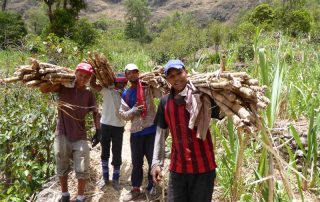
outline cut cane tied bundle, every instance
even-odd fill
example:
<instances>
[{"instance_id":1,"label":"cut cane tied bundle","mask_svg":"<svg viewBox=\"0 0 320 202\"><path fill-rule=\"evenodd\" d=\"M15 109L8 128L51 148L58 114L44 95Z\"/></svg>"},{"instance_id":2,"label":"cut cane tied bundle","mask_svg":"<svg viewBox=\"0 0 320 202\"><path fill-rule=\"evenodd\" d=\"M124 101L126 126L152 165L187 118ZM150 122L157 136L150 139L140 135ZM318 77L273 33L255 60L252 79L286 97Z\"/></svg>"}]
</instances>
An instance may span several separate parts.
<instances>
[{"instance_id":1,"label":"cut cane tied bundle","mask_svg":"<svg viewBox=\"0 0 320 202\"><path fill-rule=\"evenodd\" d=\"M90 52L89 56L88 63L93 67L95 75L97 79L100 83L102 86L107 87L113 84L115 79L115 75L113 69L113 68L108 61L104 56L97 53L91 54Z\"/></svg>"},{"instance_id":2,"label":"cut cane tied bundle","mask_svg":"<svg viewBox=\"0 0 320 202\"><path fill-rule=\"evenodd\" d=\"M266 86L259 87L257 79L251 79L247 73L243 72L224 72L219 75L216 73L211 73L191 75L189 79L199 91L208 95L215 101L225 115L231 118L236 127L239 132L243 132L251 134L261 128L260 117L258 114L258 110L262 108L266 108L269 102L268 98L263 95L266 89Z\"/></svg>"},{"instance_id":3,"label":"cut cane tied bundle","mask_svg":"<svg viewBox=\"0 0 320 202\"><path fill-rule=\"evenodd\" d=\"M142 74L140 77L140 81L145 85L151 86L155 88L160 90L163 93L168 93L170 89L170 85L166 80L164 74L164 68L162 67L156 67L156 70L152 72Z\"/></svg>"},{"instance_id":4,"label":"cut cane tied bundle","mask_svg":"<svg viewBox=\"0 0 320 202\"><path fill-rule=\"evenodd\" d=\"M3 79L5 83L11 83L21 81L27 86L30 87L39 87L40 85L47 84L70 84L74 82L75 78L74 71L70 69L48 63L40 62L39 61L35 59L31 59L31 64L29 65L22 65L17 67L13 77Z\"/></svg>"},{"instance_id":5,"label":"cut cane tied bundle","mask_svg":"<svg viewBox=\"0 0 320 202\"><path fill-rule=\"evenodd\" d=\"M192 82L199 92L206 94L214 100L220 108L221 112L232 119L236 127L239 132L245 132L251 134L261 128L260 117L257 110L266 108L269 102L269 99L263 95L267 87L258 85L258 80L250 78L250 76L245 72L223 72L221 73L206 73L189 75L189 80ZM159 89L164 93L169 93L170 85L165 79L163 72L163 68L161 68L152 72L141 75L140 80L145 84Z\"/></svg>"}]
</instances>

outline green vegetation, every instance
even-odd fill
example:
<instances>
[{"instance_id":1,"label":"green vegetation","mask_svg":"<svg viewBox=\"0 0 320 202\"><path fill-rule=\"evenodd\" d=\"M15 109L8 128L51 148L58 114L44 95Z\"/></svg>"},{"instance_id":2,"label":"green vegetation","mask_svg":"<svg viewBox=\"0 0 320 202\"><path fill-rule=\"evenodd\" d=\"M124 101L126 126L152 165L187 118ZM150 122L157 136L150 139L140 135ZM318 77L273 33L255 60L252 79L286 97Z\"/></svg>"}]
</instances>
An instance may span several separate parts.
<instances>
[{"instance_id":1,"label":"green vegetation","mask_svg":"<svg viewBox=\"0 0 320 202\"><path fill-rule=\"evenodd\" d=\"M272 156L268 147L271 134L278 120L297 121L303 119L310 123L307 132L307 150L301 145L297 128L290 124L287 129L297 143L297 148L303 152L304 157L302 173L297 174L296 150L287 145L283 146L289 155L281 157L288 163L285 173L295 198L307 201L306 195L319 195L319 172L316 168L319 148L320 117L318 113L320 109L320 46L320 20L319 3L315 1L272 1L274 4L263 4L243 15L239 22L232 25L214 21L201 28L190 14L175 13L148 29L147 22L149 11L144 0L126 1L128 17L125 23L109 19L100 19L94 22L84 19L75 19L80 7L73 14L54 1L45 1L47 6L54 6L55 10L46 19L40 7L29 12L25 22L30 32L27 36L21 16L5 12L0 12L0 23L8 27L0 30L0 77L12 76L15 66L28 63L28 57L35 57L42 61L53 59L60 65L72 68L86 57L88 52L98 51L104 53L119 72L128 63L136 63L142 71L149 71L156 65L163 65L169 58L183 58L188 68L201 72L216 70L219 63L221 51L225 53L227 70L234 71L246 71L253 77L258 79L260 84L267 86L267 94L271 102L266 111L261 115L265 123L262 132L254 137L247 137L236 132L231 121L213 124L212 129L216 143L218 170L217 192L220 201L228 200L234 197L241 201L268 201L272 198L276 201L292 201L293 197L287 190L286 185L279 177L267 178L277 172L271 169L277 162ZM53 97L41 95L37 90L24 88L17 84L0 86L0 105L3 109L0 113L0 180L0 201L23 201L37 191L54 171L54 165L52 157L52 141L56 114ZM239 168L242 159L242 175L234 179L235 174ZM235 67L239 61L247 65L241 69ZM21 41L13 46L7 46L8 42Z\"/></svg>"},{"instance_id":2,"label":"green vegetation","mask_svg":"<svg viewBox=\"0 0 320 202\"><path fill-rule=\"evenodd\" d=\"M13 46L20 45L20 41L25 34L27 33L24 22L21 15L15 12L9 11L11 12L0 12L0 22L1 26L0 35L0 49L6 48L10 46Z\"/></svg>"}]
</instances>

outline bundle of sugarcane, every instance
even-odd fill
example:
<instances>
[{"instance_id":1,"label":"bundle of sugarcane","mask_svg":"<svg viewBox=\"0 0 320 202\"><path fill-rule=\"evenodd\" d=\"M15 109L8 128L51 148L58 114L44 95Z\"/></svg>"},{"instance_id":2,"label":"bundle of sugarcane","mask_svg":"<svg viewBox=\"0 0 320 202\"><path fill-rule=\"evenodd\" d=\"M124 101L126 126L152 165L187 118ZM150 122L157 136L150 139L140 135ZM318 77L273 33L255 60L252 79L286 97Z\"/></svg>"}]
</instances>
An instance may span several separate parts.
<instances>
[{"instance_id":1,"label":"bundle of sugarcane","mask_svg":"<svg viewBox=\"0 0 320 202\"><path fill-rule=\"evenodd\" d=\"M35 59L31 59L31 64L29 65L22 65L17 67L13 77L2 79L6 83L10 83L20 81L22 81L26 86L31 87L39 87L41 84L46 83L50 84L71 83L73 82L75 78L74 71L70 69L48 63L40 62L39 61Z\"/></svg>"},{"instance_id":2,"label":"bundle of sugarcane","mask_svg":"<svg viewBox=\"0 0 320 202\"><path fill-rule=\"evenodd\" d=\"M250 76L245 72L223 72L219 74L215 73L208 73L191 75L189 79L199 91L209 95L217 104L225 115L231 118L239 132L245 132L251 134L261 128L260 118L257 111L262 108L266 108L269 102L269 99L263 95L267 87L258 85L258 80L250 78Z\"/></svg>"},{"instance_id":3,"label":"bundle of sugarcane","mask_svg":"<svg viewBox=\"0 0 320 202\"><path fill-rule=\"evenodd\" d=\"M115 75L113 69L113 68L108 61L104 56L97 53L91 54L90 52L88 62L93 68L97 79L100 83L102 86L107 87L113 84L115 79Z\"/></svg>"},{"instance_id":4,"label":"bundle of sugarcane","mask_svg":"<svg viewBox=\"0 0 320 202\"><path fill-rule=\"evenodd\" d=\"M145 85L151 86L155 88L160 90L163 93L168 93L170 89L170 84L166 81L164 73L164 68L160 66L157 66L154 71L147 73L141 74L140 79L141 82Z\"/></svg>"},{"instance_id":5,"label":"bundle of sugarcane","mask_svg":"<svg viewBox=\"0 0 320 202\"><path fill-rule=\"evenodd\" d=\"M189 75L188 78L200 92L207 94L215 101L225 115L232 119L238 131L242 131L248 133L252 133L260 129L260 118L257 110L266 108L269 102L269 99L263 95L267 87L258 85L258 80L250 78L250 76L245 72L223 72L224 68L220 68L220 73L215 72L211 73L201 73L203 74L196 73ZM166 80L164 74L164 69L161 67L152 72L145 73L140 76L140 80L145 84L159 89L164 93L169 93L170 85Z\"/></svg>"}]
</instances>

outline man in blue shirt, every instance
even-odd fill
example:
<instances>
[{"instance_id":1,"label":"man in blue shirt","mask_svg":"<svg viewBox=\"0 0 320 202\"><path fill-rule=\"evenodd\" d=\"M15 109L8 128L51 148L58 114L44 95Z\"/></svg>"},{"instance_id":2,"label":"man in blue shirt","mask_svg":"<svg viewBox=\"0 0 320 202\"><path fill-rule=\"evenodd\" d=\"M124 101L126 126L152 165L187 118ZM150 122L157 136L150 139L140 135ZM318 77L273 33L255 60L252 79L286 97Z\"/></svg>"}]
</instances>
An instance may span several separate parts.
<instances>
[{"instance_id":1,"label":"man in blue shirt","mask_svg":"<svg viewBox=\"0 0 320 202\"><path fill-rule=\"evenodd\" d=\"M146 188L149 193L153 193L153 181L150 172L153 154L156 127L153 122L155 117L155 106L153 102L153 97L151 89L147 86L143 86L139 80L139 72L138 67L134 64L128 64L125 68L125 73L126 77L131 84L130 88L129 88L123 92L119 114L125 120L131 120L131 127L130 131L131 133L130 140L132 164L133 169L132 170L131 177L132 189L128 194L124 196L123 201L129 201L137 198L141 196L140 186L142 185L143 175L143 159L145 155L149 166L148 177L148 184Z\"/></svg>"}]
</instances>

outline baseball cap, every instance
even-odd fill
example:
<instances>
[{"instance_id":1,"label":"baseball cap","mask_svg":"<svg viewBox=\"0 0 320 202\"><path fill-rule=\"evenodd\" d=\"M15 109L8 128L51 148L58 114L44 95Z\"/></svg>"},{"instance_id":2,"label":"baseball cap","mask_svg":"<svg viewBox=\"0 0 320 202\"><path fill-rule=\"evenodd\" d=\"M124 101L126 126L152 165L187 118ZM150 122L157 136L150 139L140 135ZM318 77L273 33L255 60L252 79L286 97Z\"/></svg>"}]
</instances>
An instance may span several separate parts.
<instances>
[{"instance_id":1,"label":"baseball cap","mask_svg":"<svg viewBox=\"0 0 320 202\"><path fill-rule=\"evenodd\" d=\"M93 73L93 69L91 65L87 63L79 63L76 68L76 71L80 71L84 73L92 75L91 74Z\"/></svg>"},{"instance_id":2,"label":"baseball cap","mask_svg":"<svg viewBox=\"0 0 320 202\"><path fill-rule=\"evenodd\" d=\"M138 65L136 65L132 63L128 64L125 66L124 72L125 71L130 71L135 70L139 70L137 66Z\"/></svg>"},{"instance_id":3,"label":"baseball cap","mask_svg":"<svg viewBox=\"0 0 320 202\"><path fill-rule=\"evenodd\" d=\"M171 61L170 59L164 67L164 72L167 77L168 70L169 71L171 68L180 69L184 68L184 63L180 60L176 59L172 59Z\"/></svg>"},{"instance_id":4,"label":"baseball cap","mask_svg":"<svg viewBox=\"0 0 320 202\"><path fill-rule=\"evenodd\" d=\"M120 82L127 83L128 81L124 74L122 73L117 73L116 75L115 82Z\"/></svg>"}]
</instances>

